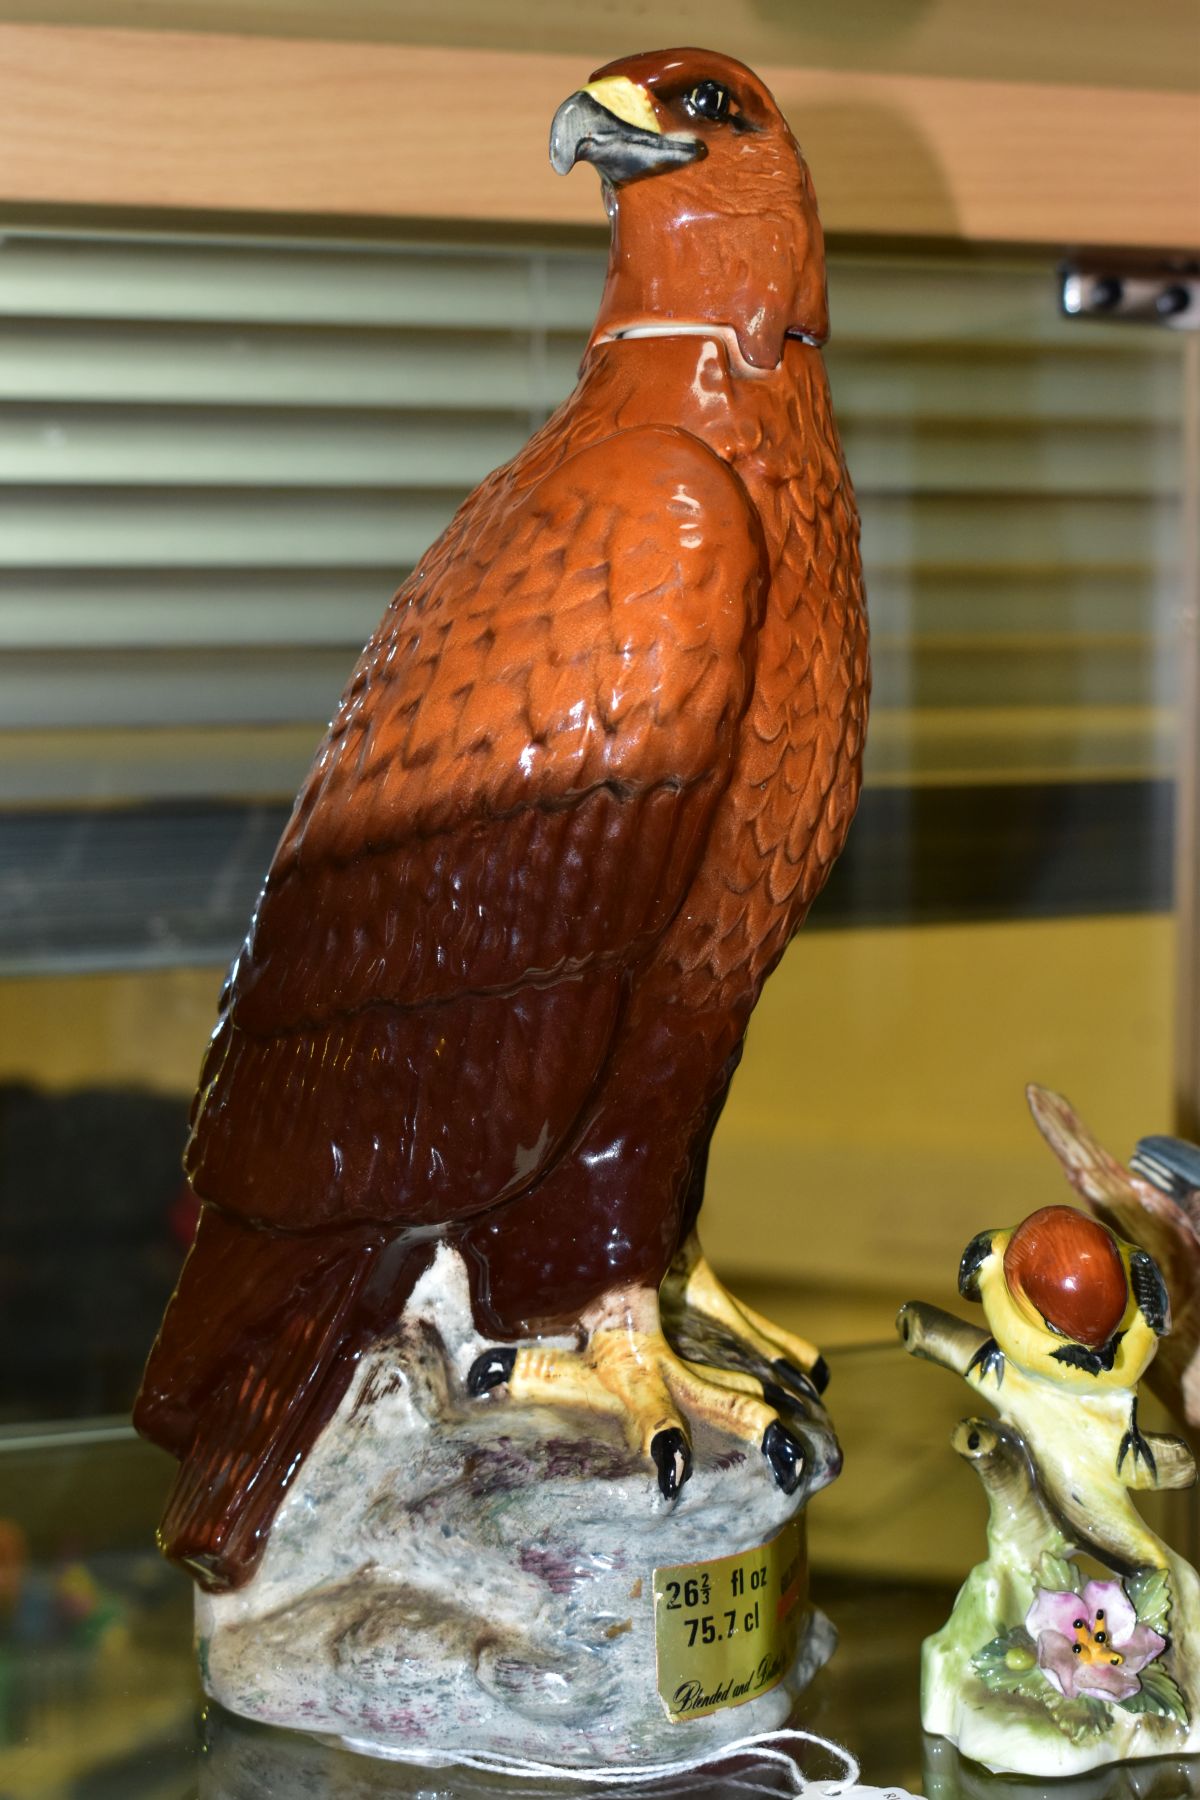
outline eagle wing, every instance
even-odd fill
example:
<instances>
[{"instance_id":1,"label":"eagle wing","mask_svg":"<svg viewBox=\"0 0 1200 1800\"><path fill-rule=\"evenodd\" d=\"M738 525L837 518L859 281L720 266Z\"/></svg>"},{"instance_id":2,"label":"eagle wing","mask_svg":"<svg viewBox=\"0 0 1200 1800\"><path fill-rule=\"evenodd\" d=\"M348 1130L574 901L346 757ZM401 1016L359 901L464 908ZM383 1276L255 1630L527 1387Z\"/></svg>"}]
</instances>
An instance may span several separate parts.
<instances>
[{"instance_id":1,"label":"eagle wing","mask_svg":"<svg viewBox=\"0 0 1200 1800\"><path fill-rule=\"evenodd\" d=\"M530 1184L558 1152L601 1074L631 973L675 915L694 875L729 768L753 677L754 640L767 576L759 521L736 474L695 438L675 428L615 432L521 485L529 453L478 489L394 601L362 655L275 855L245 948L230 977L195 1105L187 1165L198 1194L237 1216L292 1229L355 1221L428 1225L465 1219Z\"/></svg>"}]
</instances>

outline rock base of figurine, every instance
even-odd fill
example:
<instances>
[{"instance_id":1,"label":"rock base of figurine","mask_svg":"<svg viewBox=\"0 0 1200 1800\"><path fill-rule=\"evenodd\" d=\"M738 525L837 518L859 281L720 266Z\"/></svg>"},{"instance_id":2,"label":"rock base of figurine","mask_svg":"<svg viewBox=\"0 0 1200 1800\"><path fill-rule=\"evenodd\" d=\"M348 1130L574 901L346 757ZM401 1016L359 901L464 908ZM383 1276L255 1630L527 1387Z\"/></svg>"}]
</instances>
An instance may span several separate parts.
<instances>
[{"instance_id":1,"label":"rock base of figurine","mask_svg":"<svg viewBox=\"0 0 1200 1800\"><path fill-rule=\"evenodd\" d=\"M1177 1756L1139 1759L1136 1771L1123 1764L1108 1763L1066 1779L1060 1788L1032 1781L1025 1775L987 1771L942 1737L925 1735L922 1746L923 1774L919 1792L943 1800L1195 1800L1200 1794L1200 1759ZM236 1800L258 1800L257 1794L237 1792ZM321 1790L322 1800L333 1800L333 1795ZM224 1794L212 1800L228 1800ZM199 1800L209 1800L203 1792Z\"/></svg>"},{"instance_id":2,"label":"rock base of figurine","mask_svg":"<svg viewBox=\"0 0 1200 1800\"><path fill-rule=\"evenodd\" d=\"M996 1773L1046 1779L1079 1776L1108 1765L1147 1760L1200 1757L1200 1695L1197 1691L1197 1640L1189 1621L1200 1616L1200 1590L1191 1566L1173 1556L1168 1560L1179 1622L1169 1661L1187 1718L1182 1720L1095 1700L1066 1702L1040 1670L1032 1669L1020 1692L991 1691L972 1669L973 1654L1011 1620L1011 1571L979 1564L961 1590L949 1623L924 1643L922 1655L922 1726L926 1733L947 1740L964 1757Z\"/></svg>"},{"instance_id":3,"label":"rock base of figurine","mask_svg":"<svg viewBox=\"0 0 1200 1800\"><path fill-rule=\"evenodd\" d=\"M939 1715L947 1728L936 1732L970 1762L979 1764L993 1774L1048 1780L1081 1776L1107 1767L1137 1761L1180 1762L1200 1756L1200 1738L1194 1731L1186 1734L1132 1717L1082 1744L1020 1716L1014 1708L1011 1714L973 1702L960 1692ZM1196 1790L1191 1786L1179 1787L1181 1797ZM923 1720L924 1729L933 1735L936 1727ZM1194 1779L1200 1777L1200 1764L1194 1764Z\"/></svg>"},{"instance_id":4,"label":"rock base of figurine","mask_svg":"<svg viewBox=\"0 0 1200 1800\"><path fill-rule=\"evenodd\" d=\"M577 1767L676 1762L783 1723L836 1640L827 1619L805 1603L790 1665L767 1691L755 1692L756 1670L746 1670L748 1699L700 1717L672 1721L657 1688L654 1569L707 1561L767 1544L798 1514L808 1493L782 1494L762 1457L702 1430L696 1433L694 1473L674 1504L663 1500L650 1467L630 1449L613 1419L465 1396L465 1373L484 1346L473 1330L465 1272L454 1253L444 1248L414 1293L397 1334L365 1358L340 1408L306 1460L276 1518L260 1569L248 1586L227 1595L197 1595L197 1646L205 1688L222 1706L244 1717L322 1734L363 1752L414 1759L487 1755ZM836 1473L837 1447L818 1407L808 1442L813 1488Z\"/></svg>"}]
</instances>

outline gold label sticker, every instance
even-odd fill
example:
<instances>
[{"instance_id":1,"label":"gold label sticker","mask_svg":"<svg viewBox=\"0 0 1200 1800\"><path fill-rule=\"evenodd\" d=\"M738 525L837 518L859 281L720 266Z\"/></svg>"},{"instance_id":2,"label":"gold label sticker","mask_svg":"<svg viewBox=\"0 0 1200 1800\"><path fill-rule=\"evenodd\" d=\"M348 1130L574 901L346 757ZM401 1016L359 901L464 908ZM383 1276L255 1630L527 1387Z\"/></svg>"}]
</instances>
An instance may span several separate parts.
<instances>
[{"instance_id":1,"label":"gold label sticker","mask_svg":"<svg viewBox=\"0 0 1200 1800\"><path fill-rule=\"evenodd\" d=\"M656 1569L653 1576L658 1691L670 1720L678 1722L742 1704L779 1684L795 1657L799 1627L806 1611L808 1575L803 1523L796 1519L771 1541L760 1547L706 1562Z\"/></svg>"}]
</instances>

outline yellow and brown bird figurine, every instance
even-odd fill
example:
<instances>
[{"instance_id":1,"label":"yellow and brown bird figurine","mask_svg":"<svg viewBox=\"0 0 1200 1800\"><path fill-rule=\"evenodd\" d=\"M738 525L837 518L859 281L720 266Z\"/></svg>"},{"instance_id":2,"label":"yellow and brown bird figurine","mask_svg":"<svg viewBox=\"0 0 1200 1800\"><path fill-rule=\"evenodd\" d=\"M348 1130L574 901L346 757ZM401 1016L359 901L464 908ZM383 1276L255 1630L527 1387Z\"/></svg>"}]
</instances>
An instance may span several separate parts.
<instances>
[{"instance_id":1,"label":"yellow and brown bird figurine","mask_svg":"<svg viewBox=\"0 0 1200 1800\"><path fill-rule=\"evenodd\" d=\"M963 1372L1021 1432L1033 1456L1048 1500L1076 1535L1120 1567L1160 1563L1163 1549L1126 1496L1126 1489L1188 1484L1194 1477L1190 1456L1177 1439L1144 1433L1138 1425L1137 1388L1171 1322L1165 1286L1151 1257L1081 1211L1062 1205L1039 1209L1014 1228L981 1232L967 1246L960 1263L959 1288L965 1298L981 1302L990 1332L976 1346Z\"/></svg>"},{"instance_id":2,"label":"yellow and brown bird figurine","mask_svg":"<svg viewBox=\"0 0 1200 1800\"><path fill-rule=\"evenodd\" d=\"M1150 1255L1081 1210L1061 1205L1041 1208L1010 1228L981 1231L967 1245L958 1269L960 1293L983 1307L987 1331L919 1301L903 1306L897 1324L907 1351L956 1372L995 1409L999 1420L961 1420L951 1441L982 1481L989 1501L986 1557L966 1576L947 1623L922 1646L922 1726L990 1769L1053 1778L1136 1758L1193 1754L1200 1748L1200 1582L1194 1569L1143 1520L1132 1498L1136 1491L1190 1486L1197 1476L1190 1450L1178 1437L1144 1430L1138 1421L1138 1386L1172 1325L1162 1276ZM1082 1552L1104 1566L1100 1576L1078 1561Z\"/></svg>"}]
</instances>

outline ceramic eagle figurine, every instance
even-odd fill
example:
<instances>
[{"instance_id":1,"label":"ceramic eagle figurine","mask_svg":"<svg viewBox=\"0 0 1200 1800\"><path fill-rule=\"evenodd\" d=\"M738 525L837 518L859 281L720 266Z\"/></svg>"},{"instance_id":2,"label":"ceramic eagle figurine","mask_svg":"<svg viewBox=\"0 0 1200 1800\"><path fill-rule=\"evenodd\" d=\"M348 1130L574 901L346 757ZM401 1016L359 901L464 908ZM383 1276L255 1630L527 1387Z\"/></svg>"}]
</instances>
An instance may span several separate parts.
<instances>
[{"instance_id":1,"label":"ceramic eagle figurine","mask_svg":"<svg viewBox=\"0 0 1200 1800\"><path fill-rule=\"evenodd\" d=\"M347 1388L358 1358L393 1325L440 1244L462 1255L483 1340L465 1403L570 1402L617 1412L669 1501L688 1478L697 1419L765 1452L765 1474L791 1493L804 1457L770 1383L684 1361L664 1337L660 1307L681 1296L766 1354L793 1393L822 1384L817 1351L740 1308L707 1270L695 1236L709 1147L757 997L839 855L857 801L868 696L868 658L855 503L834 423L820 348L828 332L822 233L806 164L768 89L738 62L684 48L628 58L603 69L555 114L550 157L561 173L582 159L598 168L612 231L608 278L575 391L520 453L472 492L392 602L358 662L274 856L248 936L226 984L192 1114L187 1170L203 1206L197 1235L147 1366L134 1419L181 1464L159 1535L164 1549L214 1591L249 1579L288 1483ZM573 1331L575 1349L538 1340Z\"/></svg>"}]
</instances>

